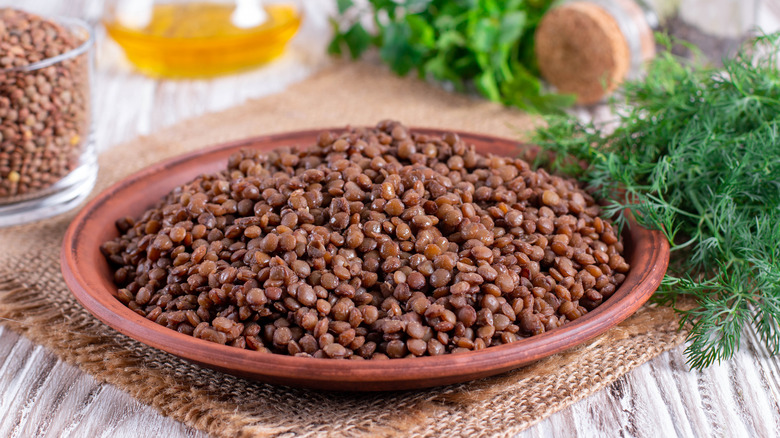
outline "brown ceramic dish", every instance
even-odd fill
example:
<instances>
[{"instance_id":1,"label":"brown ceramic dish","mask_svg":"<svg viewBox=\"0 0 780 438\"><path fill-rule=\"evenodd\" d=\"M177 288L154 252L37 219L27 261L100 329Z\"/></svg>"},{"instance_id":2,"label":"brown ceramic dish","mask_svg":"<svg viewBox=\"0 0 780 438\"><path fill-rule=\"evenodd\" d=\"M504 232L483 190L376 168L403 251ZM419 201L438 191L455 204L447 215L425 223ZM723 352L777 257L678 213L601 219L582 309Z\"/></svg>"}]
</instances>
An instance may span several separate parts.
<instances>
[{"instance_id":1,"label":"brown ceramic dish","mask_svg":"<svg viewBox=\"0 0 780 438\"><path fill-rule=\"evenodd\" d=\"M76 217L65 235L61 255L62 269L65 280L79 302L95 316L118 331L143 343L205 366L243 377L273 383L321 389L361 391L397 390L428 387L466 381L500 373L519 367L587 341L623 321L647 301L659 285L668 265L669 246L662 234L633 225L624 234L627 260L632 268L622 286L597 309L574 321L554 330L509 344L491 347L478 351L432 357L406 358L381 361L360 361L305 358L261 353L213 343L182 334L145 319L132 311L115 298L116 290L109 267L99 248L102 243L118 235L114 221L125 216L136 217L175 187L202 174L223 169L231 152L247 147L269 149L284 146L313 144L320 129L254 138L199 151L152 166L125 179L106 190L90 202ZM516 142L483 135L460 133L461 137L477 146L480 151L515 156L523 145ZM444 131L418 128L418 132L441 135Z\"/></svg>"}]
</instances>

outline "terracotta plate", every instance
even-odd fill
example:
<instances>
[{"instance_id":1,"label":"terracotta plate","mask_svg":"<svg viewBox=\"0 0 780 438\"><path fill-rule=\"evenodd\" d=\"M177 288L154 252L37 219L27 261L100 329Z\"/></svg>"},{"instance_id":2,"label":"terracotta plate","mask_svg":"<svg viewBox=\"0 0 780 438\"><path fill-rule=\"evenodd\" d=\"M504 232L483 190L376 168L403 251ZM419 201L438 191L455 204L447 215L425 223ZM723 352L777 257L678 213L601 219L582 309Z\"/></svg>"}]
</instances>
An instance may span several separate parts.
<instances>
[{"instance_id":1,"label":"terracotta plate","mask_svg":"<svg viewBox=\"0 0 780 438\"><path fill-rule=\"evenodd\" d=\"M557 329L509 344L461 354L379 361L360 361L302 358L273 354L266 354L217 344L182 334L154 323L138 315L118 301L109 266L99 250L101 243L118 236L115 220L127 216L137 217L175 187L202 174L225 168L228 156L238 149L248 147L270 149L283 146L313 144L320 129L253 138L194 152L147 168L110 187L94 199L78 214L65 235L61 255L62 269L65 280L79 302L95 316L118 331L143 343L205 366L243 377L273 383L321 389L367 391L411 389L461 382L501 373L527 364L584 342L606 331L631 315L649 298L659 285L668 265L669 247L662 234L633 225L624 234L627 260L632 267L623 285L596 310ZM461 138L476 145L480 151L515 156L523 146L515 141L461 132ZM417 128L417 132L440 135L443 131Z\"/></svg>"}]
</instances>

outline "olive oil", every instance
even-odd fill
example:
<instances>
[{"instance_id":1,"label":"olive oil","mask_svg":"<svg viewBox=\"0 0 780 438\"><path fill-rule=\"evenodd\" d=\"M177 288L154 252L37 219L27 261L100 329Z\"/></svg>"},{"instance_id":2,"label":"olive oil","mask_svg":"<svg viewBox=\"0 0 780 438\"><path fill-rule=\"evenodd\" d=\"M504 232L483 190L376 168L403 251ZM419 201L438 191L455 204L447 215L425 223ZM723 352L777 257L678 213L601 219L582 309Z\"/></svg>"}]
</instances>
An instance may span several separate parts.
<instances>
[{"instance_id":1,"label":"olive oil","mask_svg":"<svg viewBox=\"0 0 780 438\"><path fill-rule=\"evenodd\" d=\"M208 77L248 69L267 62L279 56L300 26L301 18L299 11L294 5L278 4L265 6L266 20L253 27L239 27L234 21L236 5L203 2L160 4L154 5L147 23L141 26L133 27L125 23L120 16L111 17L103 23L109 34L123 49L128 59L141 71L152 76L185 78Z\"/></svg>"}]
</instances>

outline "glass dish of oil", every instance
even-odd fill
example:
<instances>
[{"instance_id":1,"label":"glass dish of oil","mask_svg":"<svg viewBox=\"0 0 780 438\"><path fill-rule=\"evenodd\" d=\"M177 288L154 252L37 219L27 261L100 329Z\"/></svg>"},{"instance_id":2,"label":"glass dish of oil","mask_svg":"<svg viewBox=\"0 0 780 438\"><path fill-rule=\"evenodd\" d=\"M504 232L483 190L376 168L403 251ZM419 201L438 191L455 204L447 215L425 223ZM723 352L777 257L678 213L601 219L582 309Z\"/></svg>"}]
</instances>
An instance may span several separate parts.
<instances>
[{"instance_id":1,"label":"glass dish of oil","mask_svg":"<svg viewBox=\"0 0 780 438\"><path fill-rule=\"evenodd\" d=\"M301 9L296 2L290 0L278 2L255 0L235 0L231 1L209 0L188 1L174 0L115 0L107 2L103 23L108 33L123 49L129 61L146 74L157 77L180 78L196 78L209 77L246 70L268 62L282 54L287 44L297 31L302 20Z\"/></svg>"}]
</instances>

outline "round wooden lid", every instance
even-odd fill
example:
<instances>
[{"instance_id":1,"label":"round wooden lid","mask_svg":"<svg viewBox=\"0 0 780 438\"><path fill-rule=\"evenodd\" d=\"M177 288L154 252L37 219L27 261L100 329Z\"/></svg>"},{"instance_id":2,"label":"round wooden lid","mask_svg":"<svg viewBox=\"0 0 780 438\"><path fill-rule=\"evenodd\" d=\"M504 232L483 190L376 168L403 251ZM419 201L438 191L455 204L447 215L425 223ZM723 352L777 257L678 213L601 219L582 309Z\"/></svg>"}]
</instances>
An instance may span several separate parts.
<instances>
[{"instance_id":1,"label":"round wooden lid","mask_svg":"<svg viewBox=\"0 0 780 438\"><path fill-rule=\"evenodd\" d=\"M608 94L616 89L628 73L631 65L631 54L629 46L615 18L597 4L582 1L564 4L551 10L544 16L537 29L535 40L535 51L542 77L555 87L561 93L575 94L579 104L592 104L601 100Z\"/></svg>"}]
</instances>

